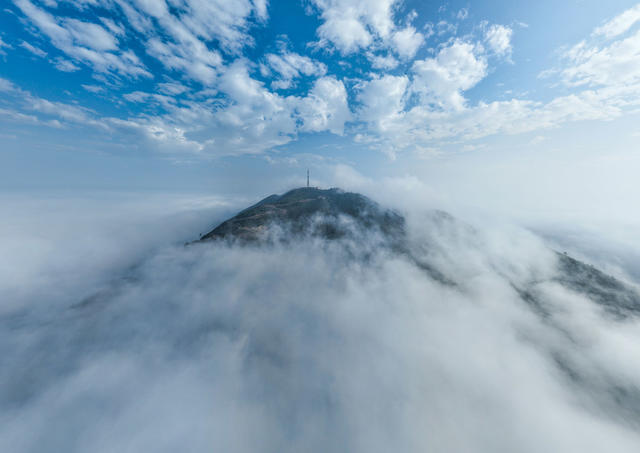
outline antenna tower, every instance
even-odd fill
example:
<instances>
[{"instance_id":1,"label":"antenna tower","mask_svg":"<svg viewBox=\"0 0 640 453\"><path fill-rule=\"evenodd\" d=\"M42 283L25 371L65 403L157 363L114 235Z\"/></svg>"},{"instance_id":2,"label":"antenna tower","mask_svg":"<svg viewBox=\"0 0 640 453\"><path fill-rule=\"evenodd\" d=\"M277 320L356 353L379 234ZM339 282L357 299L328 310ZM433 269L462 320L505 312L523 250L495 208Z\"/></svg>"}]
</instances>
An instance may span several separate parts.
<instances>
[{"instance_id":1,"label":"antenna tower","mask_svg":"<svg viewBox=\"0 0 640 453\"><path fill-rule=\"evenodd\" d=\"M307 188L309 188L309 169L307 169Z\"/></svg>"}]
</instances>

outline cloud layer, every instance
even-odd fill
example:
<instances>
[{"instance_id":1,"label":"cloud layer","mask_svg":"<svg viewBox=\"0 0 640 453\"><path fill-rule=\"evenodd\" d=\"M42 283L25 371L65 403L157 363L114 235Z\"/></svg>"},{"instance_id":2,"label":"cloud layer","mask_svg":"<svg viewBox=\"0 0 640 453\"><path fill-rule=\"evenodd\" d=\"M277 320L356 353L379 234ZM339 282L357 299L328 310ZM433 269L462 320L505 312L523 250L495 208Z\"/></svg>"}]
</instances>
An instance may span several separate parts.
<instances>
[{"instance_id":1,"label":"cloud layer","mask_svg":"<svg viewBox=\"0 0 640 453\"><path fill-rule=\"evenodd\" d=\"M517 230L483 231L439 214L414 213L410 217L412 249L418 259L431 263L458 283L454 287L437 282L412 261L381 249L373 236L356 237L356 244L312 241L262 248L207 244L189 247L159 246L140 254L139 241L165 242L156 225L172 226L186 236L183 201L174 220L137 225L128 214L86 225L78 224L72 234L77 238L93 237L93 241L62 241L56 228L42 231L40 243L52 246L51 260L41 267L24 267L43 258L25 255L35 237L22 237L14 266L23 266L32 294L24 293L16 305L4 305L0 323L2 354L0 406L0 447L16 452L36 451L43 448L70 451L210 450L241 451L479 451L638 451L640 370L633 359L640 337L637 319L614 320L591 301L554 283L555 257L537 238ZM127 260L136 264L119 272L95 267L114 250L132 252ZM513 287L533 283L545 315L522 299ZM45 224L56 225L57 211L34 210ZM91 209L101 213L104 203L93 203ZM23 217L24 225L33 223L27 209ZM110 231L131 231L114 237Z\"/></svg>"}]
</instances>

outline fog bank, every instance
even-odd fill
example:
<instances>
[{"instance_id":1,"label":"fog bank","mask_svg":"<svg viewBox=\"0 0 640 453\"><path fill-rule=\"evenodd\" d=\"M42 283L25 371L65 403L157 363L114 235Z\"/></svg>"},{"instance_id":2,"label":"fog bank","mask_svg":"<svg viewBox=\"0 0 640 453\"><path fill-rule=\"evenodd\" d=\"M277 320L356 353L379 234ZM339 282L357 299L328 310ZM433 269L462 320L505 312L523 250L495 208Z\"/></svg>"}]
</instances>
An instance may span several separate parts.
<instances>
[{"instance_id":1,"label":"fog bank","mask_svg":"<svg viewBox=\"0 0 640 453\"><path fill-rule=\"evenodd\" d=\"M640 344L640 324L635 317L614 318L596 303L556 283L557 257L537 236L516 228L484 229L415 208L408 214L411 251L416 260L380 247L379 237L359 232L345 241L303 240L263 247L208 243L183 247L216 218L222 219L230 207L221 200L181 203L126 204L101 200L79 212L77 203L62 203L54 209L17 212L2 237L0 345L0 450L15 452L58 451L78 452L203 451L256 452L308 451L533 452L636 452L640 447L640 368L635 357ZM452 282L436 281L416 262L428 262ZM533 306L518 290L530 287L540 304ZM51 230L26 227L36 221Z\"/></svg>"}]
</instances>

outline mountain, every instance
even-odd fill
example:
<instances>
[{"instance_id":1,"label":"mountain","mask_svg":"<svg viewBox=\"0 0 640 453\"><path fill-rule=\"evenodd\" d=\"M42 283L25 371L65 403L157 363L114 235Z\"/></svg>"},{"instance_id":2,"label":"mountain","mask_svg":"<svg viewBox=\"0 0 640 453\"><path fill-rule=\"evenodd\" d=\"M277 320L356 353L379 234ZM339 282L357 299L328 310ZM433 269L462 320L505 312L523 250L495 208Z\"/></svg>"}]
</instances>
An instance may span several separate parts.
<instances>
[{"instance_id":1,"label":"mountain","mask_svg":"<svg viewBox=\"0 0 640 453\"><path fill-rule=\"evenodd\" d=\"M246 241L255 241L263 238L270 228L276 224L289 229L292 234L309 234L329 239L341 238L349 234L350 228L354 226L367 230L376 230L389 239L397 239L404 236L405 219L395 211L383 208L375 202L360 194L348 192L335 188L325 190L311 187L305 187L292 190L282 195L272 195L225 221L202 237L202 241L225 238Z\"/></svg>"},{"instance_id":2,"label":"mountain","mask_svg":"<svg viewBox=\"0 0 640 453\"><path fill-rule=\"evenodd\" d=\"M285 242L295 238L348 239L352 241L344 246L351 249L353 256L368 257L380 250L387 250L405 257L440 283L454 287L463 283L458 275L451 275L441 268L438 260L429 259L430 253L416 253L414 244L409 240L405 218L400 213L383 207L366 196L333 188L327 190L310 187L292 189L282 195L270 195L254 205L245 209L201 237L198 242L224 240L242 243ZM601 306L608 313L617 317L640 314L640 293L633 287L587 264L565 254L556 252L556 269L552 281L571 291L586 296ZM467 236L474 236L474 229L445 212L433 210L428 217L429 225L424 225L427 230L451 230L464 231ZM519 295L535 309L544 313L544 303L537 295L536 287L542 282L533 281L526 285L511 283ZM438 249L437 238L432 238L421 248Z\"/></svg>"}]
</instances>

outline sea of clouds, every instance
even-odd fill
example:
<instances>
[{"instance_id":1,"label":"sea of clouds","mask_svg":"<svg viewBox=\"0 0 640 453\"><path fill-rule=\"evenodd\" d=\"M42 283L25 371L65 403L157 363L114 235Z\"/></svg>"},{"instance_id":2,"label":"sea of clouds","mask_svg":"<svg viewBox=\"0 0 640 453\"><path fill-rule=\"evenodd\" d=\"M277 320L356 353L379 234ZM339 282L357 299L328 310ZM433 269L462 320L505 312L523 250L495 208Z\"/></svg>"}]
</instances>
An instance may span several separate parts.
<instances>
[{"instance_id":1,"label":"sea of clouds","mask_svg":"<svg viewBox=\"0 0 640 453\"><path fill-rule=\"evenodd\" d=\"M376 234L360 232L341 241L303 240L259 246L218 243L184 245L243 205L218 198L140 196L132 197L54 198L4 198L0 231L0 451L13 452L176 452L299 452L416 452L640 452L640 321L610 316L598 305L556 283L557 256L539 237L515 227L483 228L421 210L403 208L407 215L411 256L388 251ZM516 289L534 286L539 305L528 304ZM427 263L447 278L443 284L418 264Z\"/></svg>"}]
</instances>

